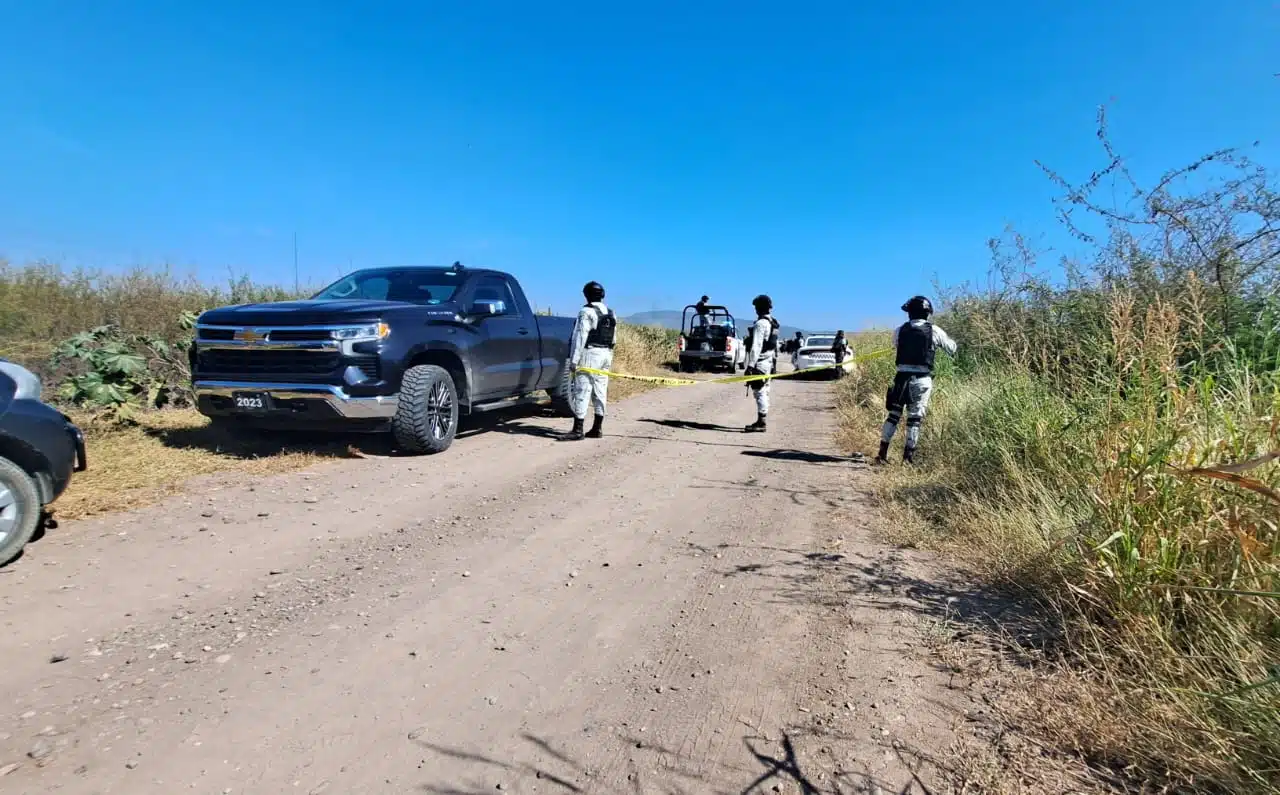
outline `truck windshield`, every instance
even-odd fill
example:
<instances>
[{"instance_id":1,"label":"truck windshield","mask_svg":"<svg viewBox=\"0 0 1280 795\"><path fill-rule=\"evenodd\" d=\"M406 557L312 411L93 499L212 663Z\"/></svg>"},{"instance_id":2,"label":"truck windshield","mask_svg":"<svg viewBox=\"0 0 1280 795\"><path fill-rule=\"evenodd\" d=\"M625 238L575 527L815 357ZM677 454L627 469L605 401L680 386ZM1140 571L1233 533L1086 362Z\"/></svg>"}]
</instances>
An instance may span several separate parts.
<instances>
[{"instance_id":1,"label":"truck windshield","mask_svg":"<svg viewBox=\"0 0 1280 795\"><path fill-rule=\"evenodd\" d=\"M807 338L804 342L804 347L814 347L829 348L834 344L835 340L834 336L816 336Z\"/></svg>"},{"instance_id":2,"label":"truck windshield","mask_svg":"<svg viewBox=\"0 0 1280 795\"><path fill-rule=\"evenodd\" d=\"M434 305L451 300L464 280L464 275L456 271L437 268L382 268L358 271L325 288L315 295L312 300L373 300L399 302L423 305Z\"/></svg>"}]
</instances>

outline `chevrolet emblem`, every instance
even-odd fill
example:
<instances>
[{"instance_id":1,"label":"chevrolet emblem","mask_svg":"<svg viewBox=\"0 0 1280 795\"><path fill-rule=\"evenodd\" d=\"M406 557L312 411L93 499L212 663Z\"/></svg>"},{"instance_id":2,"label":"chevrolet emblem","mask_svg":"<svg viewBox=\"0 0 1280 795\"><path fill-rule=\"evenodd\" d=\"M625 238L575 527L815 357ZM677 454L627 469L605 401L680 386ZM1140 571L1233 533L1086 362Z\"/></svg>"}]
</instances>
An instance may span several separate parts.
<instances>
[{"instance_id":1,"label":"chevrolet emblem","mask_svg":"<svg viewBox=\"0 0 1280 795\"><path fill-rule=\"evenodd\" d=\"M243 342L247 344L259 344L267 342L268 329L241 328L235 331L233 337L235 341Z\"/></svg>"}]
</instances>

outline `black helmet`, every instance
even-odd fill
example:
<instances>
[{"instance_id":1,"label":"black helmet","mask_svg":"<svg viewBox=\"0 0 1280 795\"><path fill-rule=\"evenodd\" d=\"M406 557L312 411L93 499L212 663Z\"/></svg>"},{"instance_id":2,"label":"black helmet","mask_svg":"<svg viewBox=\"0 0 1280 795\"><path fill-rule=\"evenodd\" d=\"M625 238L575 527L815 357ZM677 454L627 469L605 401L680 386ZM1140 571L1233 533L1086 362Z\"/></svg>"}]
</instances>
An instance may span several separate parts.
<instances>
[{"instance_id":1,"label":"black helmet","mask_svg":"<svg viewBox=\"0 0 1280 795\"><path fill-rule=\"evenodd\" d=\"M754 298L752 302L753 306L759 315L764 315L771 311L773 306L771 298L767 295L761 294Z\"/></svg>"},{"instance_id":2,"label":"black helmet","mask_svg":"<svg viewBox=\"0 0 1280 795\"><path fill-rule=\"evenodd\" d=\"M924 296L918 295L913 297L903 304L901 308L912 319L921 319L926 318L933 313L933 307L929 299Z\"/></svg>"},{"instance_id":3,"label":"black helmet","mask_svg":"<svg viewBox=\"0 0 1280 795\"><path fill-rule=\"evenodd\" d=\"M605 289L599 282L591 281L586 284L583 289L583 293L588 302L595 302L602 301L605 296Z\"/></svg>"}]
</instances>

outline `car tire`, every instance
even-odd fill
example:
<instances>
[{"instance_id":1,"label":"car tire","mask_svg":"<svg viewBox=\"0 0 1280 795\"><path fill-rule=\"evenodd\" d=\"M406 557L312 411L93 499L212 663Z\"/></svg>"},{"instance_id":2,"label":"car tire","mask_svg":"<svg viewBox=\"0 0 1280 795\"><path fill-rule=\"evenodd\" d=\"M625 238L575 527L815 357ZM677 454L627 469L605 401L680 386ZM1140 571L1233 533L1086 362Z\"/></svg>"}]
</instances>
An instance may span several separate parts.
<instances>
[{"instance_id":1,"label":"car tire","mask_svg":"<svg viewBox=\"0 0 1280 795\"><path fill-rule=\"evenodd\" d=\"M0 566L7 564L19 555L39 526L43 508L36 482L24 469L6 458L0 456L0 529L5 535L0 540Z\"/></svg>"},{"instance_id":2,"label":"car tire","mask_svg":"<svg viewBox=\"0 0 1280 795\"><path fill-rule=\"evenodd\" d=\"M409 368L403 375L396 413L392 421L392 429L397 445L407 452L415 454L433 454L443 452L452 445L457 431L459 411L456 386L450 373L437 365L419 365Z\"/></svg>"},{"instance_id":3,"label":"car tire","mask_svg":"<svg viewBox=\"0 0 1280 795\"><path fill-rule=\"evenodd\" d=\"M558 416L565 417L572 416L572 400L573 374L567 364L563 366L555 387L548 391L552 409Z\"/></svg>"}]
</instances>

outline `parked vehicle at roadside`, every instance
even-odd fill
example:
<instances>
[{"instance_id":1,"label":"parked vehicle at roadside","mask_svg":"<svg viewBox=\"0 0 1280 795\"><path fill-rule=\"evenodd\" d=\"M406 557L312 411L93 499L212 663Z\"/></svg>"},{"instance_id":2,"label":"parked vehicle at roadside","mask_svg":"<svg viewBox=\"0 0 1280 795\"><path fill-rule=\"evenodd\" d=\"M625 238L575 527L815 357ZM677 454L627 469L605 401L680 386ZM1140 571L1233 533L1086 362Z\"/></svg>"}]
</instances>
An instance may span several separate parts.
<instances>
[{"instance_id":1,"label":"parked vehicle at roadside","mask_svg":"<svg viewBox=\"0 0 1280 795\"><path fill-rule=\"evenodd\" d=\"M803 338L792 356L792 365L798 370L833 365L837 362L832 350L836 336L834 332L818 332ZM827 377L834 378L838 375L837 369L833 367L821 374ZM846 358L845 367L846 371L852 366L852 362Z\"/></svg>"},{"instance_id":2,"label":"parked vehicle at roadside","mask_svg":"<svg viewBox=\"0 0 1280 795\"><path fill-rule=\"evenodd\" d=\"M735 319L725 306L700 304L687 306L683 311L681 332L677 344L680 369L685 372L692 372L700 369L733 372L744 368L746 353L742 340L738 335Z\"/></svg>"},{"instance_id":3,"label":"parked vehicle at roadside","mask_svg":"<svg viewBox=\"0 0 1280 795\"><path fill-rule=\"evenodd\" d=\"M0 567L16 558L42 524L48 524L47 508L59 498L71 482L73 474L87 469L84 435L68 417L42 401L42 384L37 376L14 362L0 358Z\"/></svg>"},{"instance_id":4,"label":"parked vehicle at roadside","mask_svg":"<svg viewBox=\"0 0 1280 795\"><path fill-rule=\"evenodd\" d=\"M386 267L361 270L339 279L308 300L243 305L211 310L199 316L190 367L199 411L230 428L305 428L318 430L392 432L400 448L413 453L438 453L452 446L460 416L535 401L545 391L559 414L569 414L570 374L566 364L574 319L536 315L516 277L499 271L467 268L456 262L452 267Z\"/></svg>"}]
</instances>

